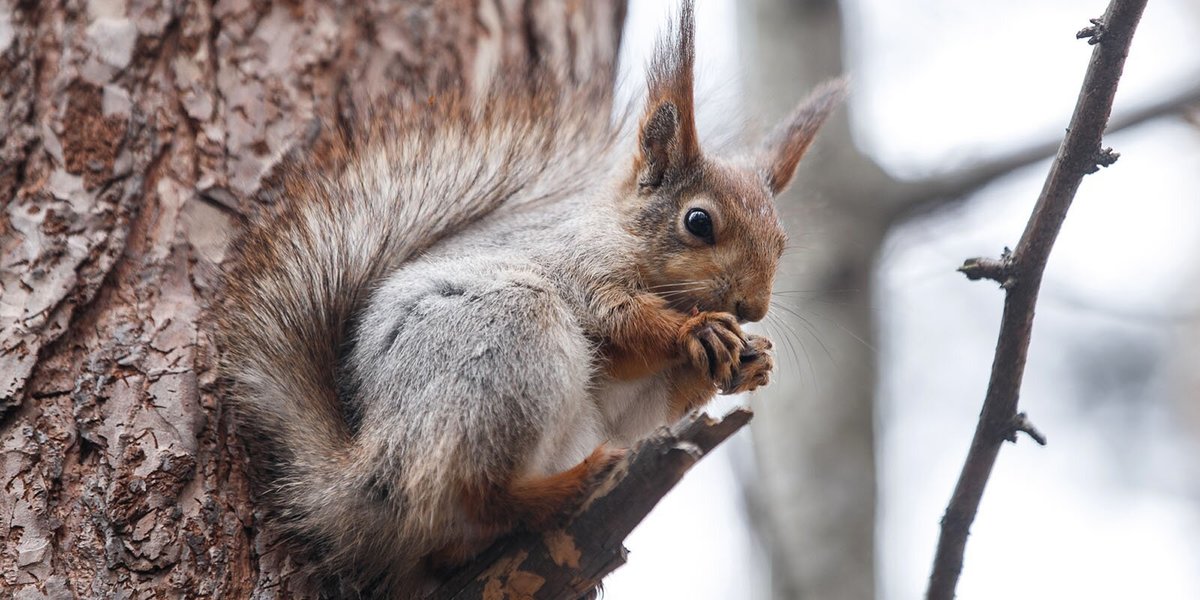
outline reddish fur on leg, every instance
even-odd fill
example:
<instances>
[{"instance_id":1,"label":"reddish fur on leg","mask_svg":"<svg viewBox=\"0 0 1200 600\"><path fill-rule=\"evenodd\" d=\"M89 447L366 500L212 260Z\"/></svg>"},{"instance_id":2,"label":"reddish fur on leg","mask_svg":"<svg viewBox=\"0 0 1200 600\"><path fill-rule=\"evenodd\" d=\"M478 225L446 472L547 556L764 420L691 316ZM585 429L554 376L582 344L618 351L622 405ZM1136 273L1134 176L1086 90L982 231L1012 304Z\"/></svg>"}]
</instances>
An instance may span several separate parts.
<instances>
[{"instance_id":1,"label":"reddish fur on leg","mask_svg":"<svg viewBox=\"0 0 1200 600\"><path fill-rule=\"evenodd\" d=\"M626 292L623 299L613 303L613 307L610 311L614 317L613 324L604 339L603 353L607 361L607 373L616 380L632 380L659 373L680 360L678 337L680 329L687 320L686 315L667 307L662 299L650 294L641 294L630 297Z\"/></svg>"},{"instance_id":2,"label":"reddish fur on leg","mask_svg":"<svg viewBox=\"0 0 1200 600\"><path fill-rule=\"evenodd\" d=\"M463 510L479 529L477 541L464 541L441 548L426 558L432 568L443 570L467 561L491 544L494 539L522 525L534 530L548 529L566 521L612 468L627 454L628 450L601 444L588 457L567 471L547 476L520 477L506 486L489 485L484 489L468 487L463 490L462 499Z\"/></svg>"},{"instance_id":3,"label":"reddish fur on leg","mask_svg":"<svg viewBox=\"0 0 1200 600\"><path fill-rule=\"evenodd\" d=\"M594 488L619 460L627 454L627 450L601 444L582 462L565 472L544 477L529 477L518 479L507 489L507 501L511 504L513 512L519 516L519 520L533 529L544 529L560 523L569 518L577 507L586 499L586 495Z\"/></svg>"}]
</instances>

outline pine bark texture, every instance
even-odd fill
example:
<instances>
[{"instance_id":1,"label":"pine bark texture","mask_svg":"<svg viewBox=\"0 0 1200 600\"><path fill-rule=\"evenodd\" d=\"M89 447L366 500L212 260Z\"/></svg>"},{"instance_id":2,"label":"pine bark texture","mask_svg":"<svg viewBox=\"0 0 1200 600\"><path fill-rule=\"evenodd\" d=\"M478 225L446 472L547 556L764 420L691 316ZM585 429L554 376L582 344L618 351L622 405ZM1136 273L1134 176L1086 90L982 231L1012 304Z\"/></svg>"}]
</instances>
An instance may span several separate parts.
<instances>
[{"instance_id":1,"label":"pine bark texture","mask_svg":"<svg viewBox=\"0 0 1200 600\"><path fill-rule=\"evenodd\" d=\"M223 404L211 314L227 240L239 219L281 199L270 194L273 171L285 155L318 143L323 126L357 120L373 102L421 102L452 86L480 89L499 64L541 60L565 79L611 75L624 15L623 1L478 0L385 2L104 0L57 2L0 0L0 422L0 532L8 532L0 551L0 597L29 598L174 597L269 598L305 595L288 577L289 561L258 523L244 472L246 459Z\"/></svg>"}]
</instances>

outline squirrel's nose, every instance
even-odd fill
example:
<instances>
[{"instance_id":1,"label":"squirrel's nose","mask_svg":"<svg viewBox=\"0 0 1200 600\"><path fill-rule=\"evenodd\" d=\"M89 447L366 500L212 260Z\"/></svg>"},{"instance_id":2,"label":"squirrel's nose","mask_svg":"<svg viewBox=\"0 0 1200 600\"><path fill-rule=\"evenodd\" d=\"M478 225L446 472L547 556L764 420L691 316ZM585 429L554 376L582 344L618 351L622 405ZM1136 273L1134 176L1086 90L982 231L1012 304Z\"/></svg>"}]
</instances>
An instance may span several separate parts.
<instances>
[{"instance_id":1,"label":"squirrel's nose","mask_svg":"<svg viewBox=\"0 0 1200 600\"><path fill-rule=\"evenodd\" d=\"M739 320L743 322L757 322L764 318L767 312L767 303L752 302L740 300L735 303L735 313Z\"/></svg>"}]
</instances>

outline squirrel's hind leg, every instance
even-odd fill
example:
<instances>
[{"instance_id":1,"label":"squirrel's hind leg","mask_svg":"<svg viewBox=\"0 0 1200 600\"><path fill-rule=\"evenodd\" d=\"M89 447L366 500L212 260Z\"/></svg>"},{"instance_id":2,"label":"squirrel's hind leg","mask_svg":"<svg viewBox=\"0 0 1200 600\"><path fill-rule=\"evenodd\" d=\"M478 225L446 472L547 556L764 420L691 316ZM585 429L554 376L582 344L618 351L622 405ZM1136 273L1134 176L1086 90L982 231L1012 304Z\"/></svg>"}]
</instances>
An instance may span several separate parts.
<instances>
[{"instance_id":1,"label":"squirrel's hind leg","mask_svg":"<svg viewBox=\"0 0 1200 600\"><path fill-rule=\"evenodd\" d=\"M462 498L474 522L494 524L493 534L447 545L432 554L429 559L431 567L437 572L443 572L468 560L486 547L497 537L518 525L537 531L564 525L629 452L623 448L601 444L587 458L568 470L550 475L527 475L516 478L509 484L495 488L486 493L466 493Z\"/></svg>"},{"instance_id":2,"label":"squirrel's hind leg","mask_svg":"<svg viewBox=\"0 0 1200 600\"><path fill-rule=\"evenodd\" d=\"M503 499L514 516L533 529L544 529L564 523L587 498L588 494L596 488L612 470L617 463L627 455L627 449L601 444L586 458L577 465L566 471L548 476L527 476L516 479L507 489Z\"/></svg>"}]
</instances>

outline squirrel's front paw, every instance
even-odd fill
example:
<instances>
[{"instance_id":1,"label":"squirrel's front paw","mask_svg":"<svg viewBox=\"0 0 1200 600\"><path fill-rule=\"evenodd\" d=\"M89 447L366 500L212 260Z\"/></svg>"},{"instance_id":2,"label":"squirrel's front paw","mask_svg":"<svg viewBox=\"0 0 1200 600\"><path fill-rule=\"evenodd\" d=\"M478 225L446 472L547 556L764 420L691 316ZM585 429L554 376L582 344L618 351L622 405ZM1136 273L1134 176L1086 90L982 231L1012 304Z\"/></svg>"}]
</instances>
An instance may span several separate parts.
<instances>
[{"instance_id":1,"label":"squirrel's front paw","mask_svg":"<svg viewBox=\"0 0 1200 600\"><path fill-rule=\"evenodd\" d=\"M725 393L731 394L752 391L757 388L768 384L774 366L773 345L769 339L761 336L753 335L747 335L747 347L742 352L740 356L740 366L734 376L732 386Z\"/></svg>"},{"instance_id":2,"label":"squirrel's front paw","mask_svg":"<svg viewBox=\"0 0 1200 600\"><path fill-rule=\"evenodd\" d=\"M747 347L746 338L734 316L728 313L702 312L694 315L685 322L681 332L681 344L686 357L697 370L708 375L719 389L726 393L733 389L735 377L741 364L741 356Z\"/></svg>"}]
</instances>

